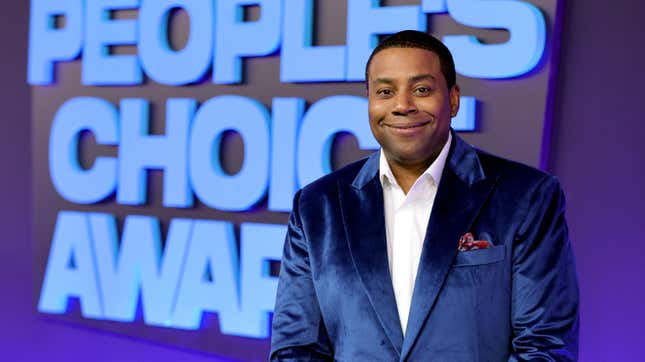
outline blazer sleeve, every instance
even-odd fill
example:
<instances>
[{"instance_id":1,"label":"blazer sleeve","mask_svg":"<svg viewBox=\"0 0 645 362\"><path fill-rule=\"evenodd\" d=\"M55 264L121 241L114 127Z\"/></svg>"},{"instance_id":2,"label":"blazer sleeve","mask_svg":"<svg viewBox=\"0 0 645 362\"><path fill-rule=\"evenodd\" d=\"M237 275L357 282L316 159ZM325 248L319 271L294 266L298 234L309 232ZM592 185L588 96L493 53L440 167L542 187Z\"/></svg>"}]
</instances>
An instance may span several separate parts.
<instances>
[{"instance_id":1,"label":"blazer sleeve","mask_svg":"<svg viewBox=\"0 0 645 362\"><path fill-rule=\"evenodd\" d=\"M557 179L552 176L546 176L536 188L531 197L526 217L514 241L512 272L512 302L511 313L513 333L512 353L508 361L576 361L578 352L579 294L573 254L568 235L568 231L565 219L565 202L563 193Z\"/></svg>"},{"instance_id":2,"label":"blazer sleeve","mask_svg":"<svg viewBox=\"0 0 645 362\"><path fill-rule=\"evenodd\" d=\"M273 317L271 351L270 357L271 361L329 361L333 359L329 339L324 325L313 282L311 273L307 238L303 229L299 207L301 190L295 195L293 209L289 219L282 260L277 291L276 304Z\"/></svg>"}]
</instances>

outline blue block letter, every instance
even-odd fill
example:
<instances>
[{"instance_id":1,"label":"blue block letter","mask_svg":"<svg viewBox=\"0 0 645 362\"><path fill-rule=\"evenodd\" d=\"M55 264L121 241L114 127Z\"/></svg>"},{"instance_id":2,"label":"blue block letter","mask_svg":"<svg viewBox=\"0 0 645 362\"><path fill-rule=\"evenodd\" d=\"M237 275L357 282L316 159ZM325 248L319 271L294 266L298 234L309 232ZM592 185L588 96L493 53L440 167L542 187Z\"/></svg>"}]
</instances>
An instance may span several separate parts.
<instances>
[{"instance_id":1,"label":"blue block letter","mask_svg":"<svg viewBox=\"0 0 645 362\"><path fill-rule=\"evenodd\" d=\"M250 334L258 338L266 338L269 334L269 312L272 312L275 304L275 297L277 289L277 278L269 275L269 261L280 261L287 227L280 225L243 223L241 227L241 263L240 267L241 279L241 302L243 313L235 325L222 326L222 331L226 327L230 334L241 335L244 330L246 336Z\"/></svg>"},{"instance_id":2,"label":"blue block letter","mask_svg":"<svg viewBox=\"0 0 645 362\"><path fill-rule=\"evenodd\" d=\"M138 8L139 0L94 0L85 2L86 6L86 24L85 43L82 61L82 79L84 85L125 85L140 84L142 80L142 74L136 55L111 55L108 47L116 45L132 45L136 44L137 26L137 21L133 19L111 19L111 12L117 10Z\"/></svg>"},{"instance_id":3,"label":"blue block letter","mask_svg":"<svg viewBox=\"0 0 645 362\"><path fill-rule=\"evenodd\" d=\"M83 9L81 0L31 0L31 7L29 37L28 82L33 85L44 85L54 82L53 69L54 62L74 59L81 51L82 39ZM55 29L55 18L56 16L65 15L65 28Z\"/></svg>"},{"instance_id":4,"label":"blue block letter","mask_svg":"<svg viewBox=\"0 0 645 362\"><path fill-rule=\"evenodd\" d=\"M76 97L63 104L57 112L52 125L49 146L49 163L50 173L54 187L60 195L69 201L76 203L93 203L98 202L111 195L116 186L117 161L111 157L97 157L91 169L83 170L79 162L78 151L79 137L82 131L90 131L94 136L97 143L113 145L118 143L118 129L117 112L114 106L102 99L86 97Z\"/></svg>"},{"instance_id":5,"label":"blue block letter","mask_svg":"<svg viewBox=\"0 0 645 362\"><path fill-rule=\"evenodd\" d=\"M89 216L96 256L96 263L103 297L104 315L106 319L129 322L134 320L138 298L141 290L142 309L145 323L151 325L166 326L170 324L175 294L183 265L184 256L193 221L178 219L171 220L163 254L159 222L155 217L132 215L126 217L121 242L119 247L115 218L111 215L94 213Z\"/></svg>"},{"instance_id":6,"label":"blue block letter","mask_svg":"<svg viewBox=\"0 0 645 362\"><path fill-rule=\"evenodd\" d=\"M146 203L146 169L164 169L163 198L163 205L167 207L192 207L192 194L189 189L187 165L188 134L192 115L196 106L196 101L189 99L168 99L166 107L166 134L162 136L148 134L149 114L148 109L149 105L147 101L142 99L123 99L121 103L122 121L122 131L121 144L119 152L119 187L117 193L117 201L122 204L140 205Z\"/></svg>"},{"instance_id":7,"label":"blue block letter","mask_svg":"<svg viewBox=\"0 0 645 362\"><path fill-rule=\"evenodd\" d=\"M38 306L39 311L47 313L60 314L65 313L69 297L79 297L82 315L87 318L102 319L102 311L95 269L95 262L92 247L89 226L86 214L80 212L60 211L58 216L54 233Z\"/></svg>"},{"instance_id":8,"label":"blue block letter","mask_svg":"<svg viewBox=\"0 0 645 362\"><path fill-rule=\"evenodd\" d=\"M264 106L256 101L245 97L232 95L215 97L202 104L195 117L191 135L189 158L190 179L195 193L202 202L213 208L230 211L244 211L251 207L262 198L267 188L269 169L269 116ZM220 146L222 134L228 130L235 131L242 137L244 144L244 160L241 170L235 175L228 175L220 166Z\"/></svg>"},{"instance_id":9,"label":"blue block letter","mask_svg":"<svg viewBox=\"0 0 645 362\"><path fill-rule=\"evenodd\" d=\"M499 0L447 0L448 10L451 16L457 21L465 25L482 28L506 28L510 33L510 40L502 44L481 44L474 36L464 35L450 35L443 38L444 42L454 55L456 70L461 74L475 78L508 78L522 75L534 68L542 56L545 47L546 29L545 21L539 9L529 3L521 1Z\"/></svg>"},{"instance_id":10,"label":"blue block letter","mask_svg":"<svg viewBox=\"0 0 645 362\"><path fill-rule=\"evenodd\" d=\"M198 81L207 71L211 61L213 40L213 2L209 0L159 0L155 1L143 1L140 11L140 17L139 52L142 65L147 75L157 82L170 85L182 85ZM184 48L176 51L170 48L167 39L168 31L169 13L176 8L181 8L188 14L190 21L189 38Z\"/></svg>"},{"instance_id":11,"label":"blue block letter","mask_svg":"<svg viewBox=\"0 0 645 362\"><path fill-rule=\"evenodd\" d=\"M306 113L302 123L298 144L298 156L297 167L298 180L301 187L332 171L331 166L331 147L334 135L339 132L347 132L353 134L357 139L362 149L375 149L379 147L370 130L367 112L367 100L361 97L351 96L331 96L323 99L314 104Z\"/></svg>"},{"instance_id":12,"label":"blue block letter","mask_svg":"<svg viewBox=\"0 0 645 362\"><path fill-rule=\"evenodd\" d=\"M476 109L477 101L474 97L466 96L460 96L460 104L458 114L452 118L451 123L451 127L456 131L476 131Z\"/></svg>"},{"instance_id":13,"label":"blue block letter","mask_svg":"<svg viewBox=\"0 0 645 362\"><path fill-rule=\"evenodd\" d=\"M379 0L348 0L347 50L347 81L362 81L365 77L365 66L371 52L378 42L377 34L390 34L407 29L424 31L426 26L425 17L418 5L379 7Z\"/></svg>"},{"instance_id":14,"label":"blue block letter","mask_svg":"<svg viewBox=\"0 0 645 362\"><path fill-rule=\"evenodd\" d=\"M240 83L242 79L241 66L241 58L251 56L262 56L270 54L278 48L280 42L281 14L282 10L281 1L273 0L229 0L217 2L216 13L216 32L213 81L218 84L225 84ZM255 21L243 21L244 6L259 5L261 10L260 20Z\"/></svg>"},{"instance_id":15,"label":"blue block letter","mask_svg":"<svg viewBox=\"0 0 645 362\"><path fill-rule=\"evenodd\" d=\"M184 271L178 288L177 301L173 312L172 327L187 329L196 329L200 327L202 312L215 312L219 313L220 324L224 323L222 319L229 318L238 311L239 295L238 255L233 232L233 224L217 221L197 220L194 224L184 266ZM235 323L235 319L230 322Z\"/></svg>"},{"instance_id":16,"label":"blue block letter","mask_svg":"<svg viewBox=\"0 0 645 362\"><path fill-rule=\"evenodd\" d=\"M313 0L284 0L283 37L280 62L280 81L285 82L307 82L342 81L345 77L345 46L322 46L312 47L313 25Z\"/></svg>"},{"instance_id":17,"label":"blue block letter","mask_svg":"<svg viewBox=\"0 0 645 362\"><path fill-rule=\"evenodd\" d=\"M268 201L268 208L273 211L282 211L287 212L291 210L293 196L297 190L296 177L296 141L300 122L304 112L305 100L297 98L274 98L272 106L271 152L271 171Z\"/></svg>"}]
</instances>

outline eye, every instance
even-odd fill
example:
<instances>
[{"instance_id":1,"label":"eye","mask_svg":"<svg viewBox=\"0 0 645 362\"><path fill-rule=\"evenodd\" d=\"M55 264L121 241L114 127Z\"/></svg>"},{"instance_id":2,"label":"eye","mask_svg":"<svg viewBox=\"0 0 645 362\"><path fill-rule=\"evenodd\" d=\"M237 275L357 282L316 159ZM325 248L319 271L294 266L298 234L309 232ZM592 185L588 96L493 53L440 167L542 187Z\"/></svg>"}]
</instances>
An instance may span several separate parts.
<instances>
[{"instance_id":1,"label":"eye","mask_svg":"<svg viewBox=\"0 0 645 362\"><path fill-rule=\"evenodd\" d=\"M420 86L414 89L414 93L418 95L427 95L431 93L431 88L424 86Z\"/></svg>"},{"instance_id":2,"label":"eye","mask_svg":"<svg viewBox=\"0 0 645 362\"><path fill-rule=\"evenodd\" d=\"M376 92L377 95L383 97L389 97L393 95L394 93L392 89L384 88L382 89L378 89Z\"/></svg>"}]
</instances>

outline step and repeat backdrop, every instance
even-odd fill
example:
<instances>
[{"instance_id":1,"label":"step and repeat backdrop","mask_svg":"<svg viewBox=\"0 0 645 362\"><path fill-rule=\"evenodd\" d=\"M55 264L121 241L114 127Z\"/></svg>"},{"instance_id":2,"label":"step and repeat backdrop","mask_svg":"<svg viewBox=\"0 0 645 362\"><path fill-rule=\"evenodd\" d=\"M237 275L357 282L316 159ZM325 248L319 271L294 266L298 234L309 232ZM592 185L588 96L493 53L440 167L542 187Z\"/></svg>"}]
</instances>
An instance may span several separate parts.
<instances>
[{"instance_id":1,"label":"step and repeat backdrop","mask_svg":"<svg viewBox=\"0 0 645 362\"><path fill-rule=\"evenodd\" d=\"M452 126L469 142L488 151L538 167L545 164L548 154L552 98L558 51L558 1L464 0L339 0L31 0L28 81L32 88L33 213L35 313L47 318L236 360L263 360L267 358L280 257L292 198L299 187L379 148L368 128L364 64L380 37L405 29L423 30L441 38L454 54L462 94L461 109Z\"/></svg>"}]
</instances>

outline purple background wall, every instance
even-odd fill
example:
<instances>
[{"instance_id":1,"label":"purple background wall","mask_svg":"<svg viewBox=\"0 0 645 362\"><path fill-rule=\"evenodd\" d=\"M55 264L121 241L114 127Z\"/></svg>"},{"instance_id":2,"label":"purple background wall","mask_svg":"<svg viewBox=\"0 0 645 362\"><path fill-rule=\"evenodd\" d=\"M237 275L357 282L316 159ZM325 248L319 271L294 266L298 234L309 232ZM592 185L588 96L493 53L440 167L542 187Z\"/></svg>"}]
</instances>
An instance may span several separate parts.
<instances>
[{"instance_id":1,"label":"purple background wall","mask_svg":"<svg viewBox=\"0 0 645 362\"><path fill-rule=\"evenodd\" d=\"M555 113L549 171L560 177L568 197L568 220L577 257L582 296L581 361L636 361L640 357L645 314L641 311L645 301L645 284L640 276L645 270L645 252L641 246L645 233L645 223L641 206L644 202L645 169L643 165L645 122L640 121L645 110L641 87L645 82L645 50L642 46L641 18L645 12L645 3L635 0L616 2L565 2L559 81L555 101ZM0 139L0 158L4 172L0 185L0 197L3 201L0 213L0 228L3 232L0 248L0 285L4 287L0 297L0 359L16 361L76 360L107 361L213 361L211 357L45 320L34 313L32 290L32 251L30 243L29 203L30 199L29 91L26 80L28 1L6 3L0 19L0 34L4 34L0 74L0 107L3 111Z\"/></svg>"},{"instance_id":2,"label":"purple background wall","mask_svg":"<svg viewBox=\"0 0 645 362\"><path fill-rule=\"evenodd\" d=\"M557 89L549 171L560 177L567 194L570 233L576 253L581 293L581 361L643 361L642 339L645 334L645 281L645 252L642 246L645 241L645 131L644 72L645 54L642 17L645 13L645 2L628 0L611 2L593 1L567 1L563 28L559 83Z\"/></svg>"}]
</instances>

